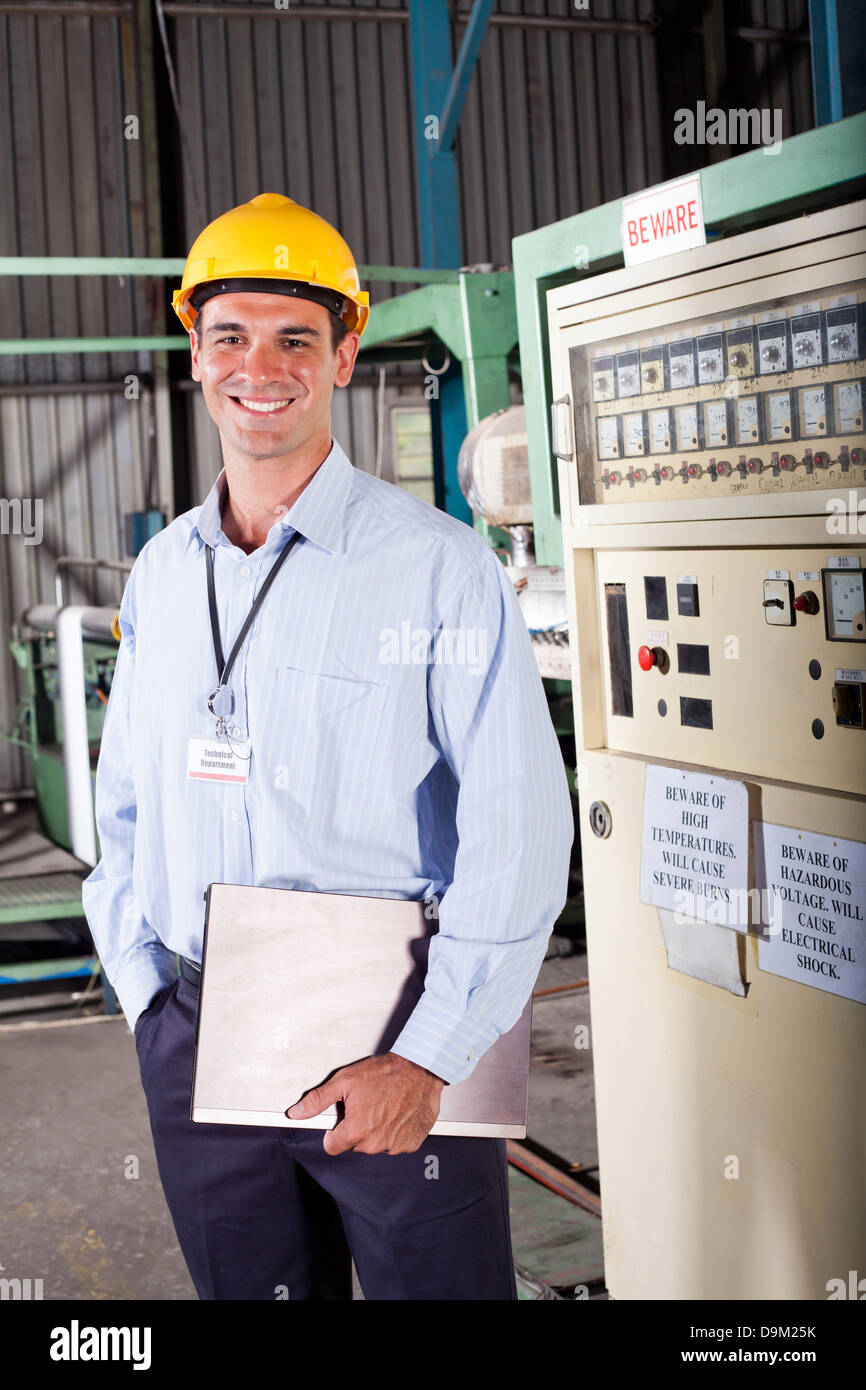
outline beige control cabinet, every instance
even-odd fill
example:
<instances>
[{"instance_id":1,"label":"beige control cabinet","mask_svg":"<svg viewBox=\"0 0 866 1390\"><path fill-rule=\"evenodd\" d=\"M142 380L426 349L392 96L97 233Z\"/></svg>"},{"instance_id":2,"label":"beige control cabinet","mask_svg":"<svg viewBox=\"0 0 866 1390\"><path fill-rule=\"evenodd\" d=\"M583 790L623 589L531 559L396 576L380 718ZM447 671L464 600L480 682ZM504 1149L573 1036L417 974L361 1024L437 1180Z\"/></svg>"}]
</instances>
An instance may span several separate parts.
<instances>
[{"instance_id":1,"label":"beige control cabinet","mask_svg":"<svg viewBox=\"0 0 866 1390\"><path fill-rule=\"evenodd\" d=\"M614 1299L823 1299L854 1271L866 1277L866 764L866 226L866 204L856 203L767 227L647 264L577 281L548 293L554 447L558 457L572 657L606 1277ZM724 825L700 798L728 790ZM705 887L716 871L727 888Z\"/></svg>"}]
</instances>

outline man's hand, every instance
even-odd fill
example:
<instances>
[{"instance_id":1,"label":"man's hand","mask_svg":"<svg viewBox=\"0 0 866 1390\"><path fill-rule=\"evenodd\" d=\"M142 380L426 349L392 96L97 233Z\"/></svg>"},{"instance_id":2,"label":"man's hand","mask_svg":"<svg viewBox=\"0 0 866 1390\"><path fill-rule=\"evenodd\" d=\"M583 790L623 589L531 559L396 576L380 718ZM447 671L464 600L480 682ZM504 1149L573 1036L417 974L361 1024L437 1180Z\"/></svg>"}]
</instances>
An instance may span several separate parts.
<instances>
[{"instance_id":1,"label":"man's hand","mask_svg":"<svg viewBox=\"0 0 866 1390\"><path fill-rule=\"evenodd\" d=\"M381 1056L368 1058L340 1069L323 1085L310 1091L287 1111L289 1119L307 1119L319 1114L337 1102L345 1102L345 1116L335 1127L325 1133L323 1147L328 1154L337 1155L350 1150L367 1154L416 1152L438 1118L443 1080L419 1065L391 1052Z\"/></svg>"}]
</instances>

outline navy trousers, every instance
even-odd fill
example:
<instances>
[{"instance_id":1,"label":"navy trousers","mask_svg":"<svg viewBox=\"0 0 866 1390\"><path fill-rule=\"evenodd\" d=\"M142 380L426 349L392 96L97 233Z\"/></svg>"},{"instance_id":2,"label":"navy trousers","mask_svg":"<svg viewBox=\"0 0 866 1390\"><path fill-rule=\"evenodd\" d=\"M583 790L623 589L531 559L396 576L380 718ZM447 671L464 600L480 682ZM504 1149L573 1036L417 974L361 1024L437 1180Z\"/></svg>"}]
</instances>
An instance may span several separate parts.
<instances>
[{"instance_id":1,"label":"navy trousers","mask_svg":"<svg viewBox=\"0 0 866 1390\"><path fill-rule=\"evenodd\" d=\"M502 1140L430 1136L413 1155L325 1154L322 1130L192 1123L189 1115L198 992L181 977L159 993L136 1022L135 1039L161 1181L183 1255L200 1299L305 1300L351 1300L351 1259L367 1300L516 1300L511 1248L505 1144Z\"/></svg>"}]
</instances>

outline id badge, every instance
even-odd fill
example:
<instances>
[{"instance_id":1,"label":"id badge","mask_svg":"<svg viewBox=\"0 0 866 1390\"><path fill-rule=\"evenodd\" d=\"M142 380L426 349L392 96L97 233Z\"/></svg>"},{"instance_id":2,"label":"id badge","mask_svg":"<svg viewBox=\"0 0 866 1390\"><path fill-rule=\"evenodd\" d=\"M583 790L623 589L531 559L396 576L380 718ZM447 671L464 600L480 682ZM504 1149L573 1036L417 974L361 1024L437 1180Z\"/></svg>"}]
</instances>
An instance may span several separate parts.
<instances>
[{"instance_id":1,"label":"id badge","mask_svg":"<svg viewBox=\"0 0 866 1390\"><path fill-rule=\"evenodd\" d=\"M250 757L250 740L232 740L231 744L219 739L189 738L187 778L232 783L247 783Z\"/></svg>"}]
</instances>

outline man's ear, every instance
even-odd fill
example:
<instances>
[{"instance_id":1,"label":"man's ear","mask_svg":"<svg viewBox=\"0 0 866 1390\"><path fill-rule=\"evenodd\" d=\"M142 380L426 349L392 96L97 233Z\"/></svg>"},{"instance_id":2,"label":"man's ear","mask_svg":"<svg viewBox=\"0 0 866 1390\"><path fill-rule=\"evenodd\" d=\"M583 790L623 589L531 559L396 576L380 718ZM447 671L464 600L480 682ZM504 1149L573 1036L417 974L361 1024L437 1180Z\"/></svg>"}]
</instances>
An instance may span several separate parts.
<instances>
[{"instance_id":1,"label":"man's ear","mask_svg":"<svg viewBox=\"0 0 866 1390\"><path fill-rule=\"evenodd\" d=\"M191 378L196 381L201 381L201 348L198 334L196 332L194 326L188 330L190 339L191 357Z\"/></svg>"},{"instance_id":2,"label":"man's ear","mask_svg":"<svg viewBox=\"0 0 866 1390\"><path fill-rule=\"evenodd\" d=\"M358 334L350 332L345 335L338 346L336 353L336 365L334 379L334 386L339 387L344 387L348 385L352 376L359 347L360 339Z\"/></svg>"}]
</instances>

